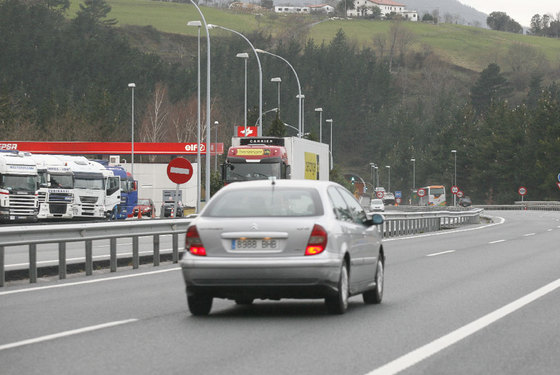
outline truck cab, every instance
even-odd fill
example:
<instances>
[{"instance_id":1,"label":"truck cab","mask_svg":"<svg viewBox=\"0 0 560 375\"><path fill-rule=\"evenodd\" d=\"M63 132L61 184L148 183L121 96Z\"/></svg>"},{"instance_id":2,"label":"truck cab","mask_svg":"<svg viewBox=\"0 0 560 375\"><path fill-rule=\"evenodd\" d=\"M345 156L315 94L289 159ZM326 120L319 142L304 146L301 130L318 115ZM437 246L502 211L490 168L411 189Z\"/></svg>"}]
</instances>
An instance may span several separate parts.
<instances>
[{"instance_id":1,"label":"truck cab","mask_svg":"<svg viewBox=\"0 0 560 375\"><path fill-rule=\"evenodd\" d=\"M6 152L0 152L0 221L4 222L17 221L37 221L38 201L37 191L38 185L38 174L36 165L34 161L16 151L10 151Z\"/></svg>"},{"instance_id":2,"label":"truck cab","mask_svg":"<svg viewBox=\"0 0 560 375\"><path fill-rule=\"evenodd\" d=\"M238 139L238 144L229 148L226 161L222 166L222 177L224 184L240 181L259 180L266 179L273 177L280 179L289 179L291 174L291 168L283 138L267 137L269 138L244 138Z\"/></svg>"}]
</instances>

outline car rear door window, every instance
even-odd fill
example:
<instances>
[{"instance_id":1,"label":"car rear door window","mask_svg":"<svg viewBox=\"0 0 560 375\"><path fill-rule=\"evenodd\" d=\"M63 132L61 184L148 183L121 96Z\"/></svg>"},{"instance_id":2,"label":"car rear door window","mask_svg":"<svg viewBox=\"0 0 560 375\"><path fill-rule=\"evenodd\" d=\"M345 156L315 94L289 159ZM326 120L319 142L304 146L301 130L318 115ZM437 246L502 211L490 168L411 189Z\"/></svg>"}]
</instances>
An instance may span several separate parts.
<instances>
[{"instance_id":1,"label":"car rear door window","mask_svg":"<svg viewBox=\"0 0 560 375\"><path fill-rule=\"evenodd\" d=\"M367 219L367 216L363 208L360 204L354 197L351 193L344 189L338 188L337 190L339 191L349 208L351 217L354 222L358 224L364 224Z\"/></svg>"},{"instance_id":2,"label":"car rear door window","mask_svg":"<svg viewBox=\"0 0 560 375\"><path fill-rule=\"evenodd\" d=\"M332 204L334 212L338 220L349 222L353 222L353 219L347 204L336 188L332 187L328 189L328 194Z\"/></svg>"}]
</instances>

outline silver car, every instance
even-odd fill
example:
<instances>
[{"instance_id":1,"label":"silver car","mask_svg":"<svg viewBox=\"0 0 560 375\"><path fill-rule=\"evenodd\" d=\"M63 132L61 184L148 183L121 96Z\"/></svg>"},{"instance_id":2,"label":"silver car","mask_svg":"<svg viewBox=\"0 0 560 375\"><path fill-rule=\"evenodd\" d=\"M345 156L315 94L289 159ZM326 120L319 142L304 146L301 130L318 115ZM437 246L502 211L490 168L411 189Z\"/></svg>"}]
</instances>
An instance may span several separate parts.
<instances>
[{"instance_id":1,"label":"silver car","mask_svg":"<svg viewBox=\"0 0 560 375\"><path fill-rule=\"evenodd\" d=\"M239 304L251 304L255 299L308 298L324 298L328 312L342 315L347 309L349 296L362 294L365 304L376 304L382 302L385 258L382 242L381 225L384 218L376 213L369 217L359 203L349 191L334 182L302 180L262 180L235 183L222 187L187 229L185 252L180 262L185 282L189 311L194 315L208 315L214 298L232 299Z\"/></svg>"}]
</instances>

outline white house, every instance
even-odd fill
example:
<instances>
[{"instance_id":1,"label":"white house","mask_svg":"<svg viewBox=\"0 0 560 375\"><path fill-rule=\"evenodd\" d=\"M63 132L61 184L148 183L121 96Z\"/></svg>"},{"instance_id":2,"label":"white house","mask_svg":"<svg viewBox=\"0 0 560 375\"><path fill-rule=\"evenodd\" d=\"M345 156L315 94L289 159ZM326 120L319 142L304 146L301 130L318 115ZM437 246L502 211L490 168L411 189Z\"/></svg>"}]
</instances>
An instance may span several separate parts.
<instances>
[{"instance_id":1,"label":"white house","mask_svg":"<svg viewBox=\"0 0 560 375\"><path fill-rule=\"evenodd\" d=\"M309 5L311 12L315 12L319 13L321 12L329 14L334 12L334 7L326 4L320 4L316 5Z\"/></svg>"},{"instance_id":2,"label":"white house","mask_svg":"<svg viewBox=\"0 0 560 375\"><path fill-rule=\"evenodd\" d=\"M392 13L399 14L404 18L411 21L418 21L417 11L407 10L405 5L391 0L355 0L355 8L347 11L347 16L352 17L371 15L373 7L378 7L381 11L381 17L383 18Z\"/></svg>"},{"instance_id":3,"label":"white house","mask_svg":"<svg viewBox=\"0 0 560 375\"><path fill-rule=\"evenodd\" d=\"M305 14L310 14L310 7L306 6L275 6L275 12L278 13L286 13Z\"/></svg>"}]
</instances>

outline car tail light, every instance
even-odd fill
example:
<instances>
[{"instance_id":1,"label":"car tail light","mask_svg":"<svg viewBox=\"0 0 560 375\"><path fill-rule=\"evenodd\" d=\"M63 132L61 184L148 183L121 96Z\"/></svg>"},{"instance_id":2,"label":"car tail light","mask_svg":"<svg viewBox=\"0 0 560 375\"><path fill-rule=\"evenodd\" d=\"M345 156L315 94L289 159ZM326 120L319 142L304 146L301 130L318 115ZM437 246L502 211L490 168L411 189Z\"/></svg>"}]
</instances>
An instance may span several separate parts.
<instances>
[{"instance_id":1,"label":"car tail light","mask_svg":"<svg viewBox=\"0 0 560 375\"><path fill-rule=\"evenodd\" d=\"M305 255L315 255L323 252L326 247L328 235L324 228L322 226L315 224L307 244L305 252Z\"/></svg>"},{"instance_id":2,"label":"car tail light","mask_svg":"<svg viewBox=\"0 0 560 375\"><path fill-rule=\"evenodd\" d=\"M199 236L196 226L192 226L187 230L186 239L186 250L193 254L193 255L206 256L206 251Z\"/></svg>"}]
</instances>

